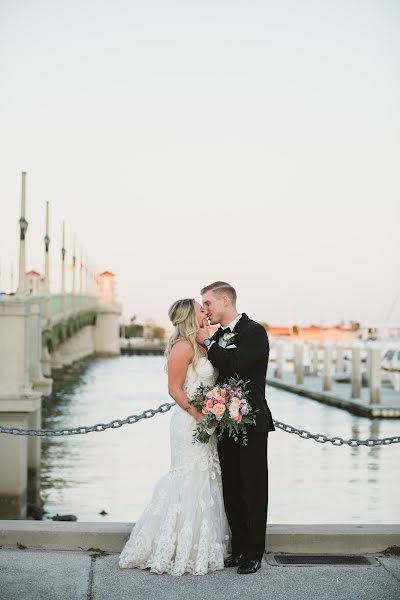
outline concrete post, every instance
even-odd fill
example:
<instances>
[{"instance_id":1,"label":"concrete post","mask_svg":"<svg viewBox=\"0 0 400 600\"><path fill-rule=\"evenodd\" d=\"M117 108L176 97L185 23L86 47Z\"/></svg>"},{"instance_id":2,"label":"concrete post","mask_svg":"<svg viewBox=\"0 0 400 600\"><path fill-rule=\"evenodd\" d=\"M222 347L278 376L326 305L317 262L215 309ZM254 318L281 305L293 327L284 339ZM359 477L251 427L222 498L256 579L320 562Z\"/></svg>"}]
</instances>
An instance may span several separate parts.
<instances>
[{"instance_id":1,"label":"concrete post","mask_svg":"<svg viewBox=\"0 0 400 600\"><path fill-rule=\"evenodd\" d=\"M371 369L371 350L374 345L371 341L367 341L365 345L366 355L365 372L362 372L361 376L361 380L362 386L368 387L370 385Z\"/></svg>"},{"instance_id":2,"label":"concrete post","mask_svg":"<svg viewBox=\"0 0 400 600\"><path fill-rule=\"evenodd\" d=\"M344 371L344 347L342 343L337 343L336 346L336 354L335 373L339 373Z\"/></svg>"},{"instance_id":3,"label":"concrete post","mask_svg":"<svg viewBox=\"0 0 400 600\"><path fill-rule=\"evenodd\" d=\"M324 342L324 357L323 380L323 390L328 391L332 389L332 344L329 342Z\"/></svg>"},{"instance_id":4,"label":"concrete post","mask_svg":"<svg viewBox=\"0 0 400 600\"><path fill-rule=\"evenodd\" d=\"M27 515L27 452L28 436L0 434L0 455L2 459L0 462L0 519L24 519ZM0 418L1 425L5 427L28 428L28 417L27 413L19 412L18 413L1 411Z\"/></svg>"},{"instance_id":5,"label":"concrete post","mask_svg":"<svg viewBox=\"0 0 400 600\"><path fill-rule=\"evenodd\" d=\"M296 342L294 345L294 366L295 370L296 384L303 384L304 379L303 358L303 344L300 342Z\"/></svg>"},{"instance_id":6,"label":"concrete post","mask_svg":"<svg viewBox=\"0 0 400 600\"><path fill-rule=\"evenodd\" d=\"M277 378L283 378L284 366L284 344L281 340L277 340L276 345L276 367L274 375Z\"/></svg>"},{"instance_id":7,"label":"concrete post","mask_svg":"<svg viewBox=\"0 0 400 600\"><path fill-rule=\"evenodd\" d=\"M45 395L51 394L52 380L43 376L42 369L42 344L41 321L40 306L36 303L30 300L30 312L28 318L28 353L29 361L30 381L33 389L39 391Z\"/></svg>"},{"instance_id":8,"label":"concrete post","mask_svg":"<svg viewBox=\"0 0 400 600\"><path fill-rule=\"evenodd\" d=\"M369 347L370 359L370 376L369 380L370 386L370 404L380 404L381 400L381 352L380 348L376 347Z\"/></svg>"},{"instance_id":9,"label":"concrete post","mask_svg":"<svg viewBox=\"0 0 400 600\"><path fill-rule=\"evenodd\" d=\"M352 354L352 369L351 373L352 393L352 398L360 398L361 394L361 347L359 343L354 343L351 348Z\"/></svg>"},{"instance_id":10,"label":"concrete post","mask_svg":"<svg viewBox=\"0 0 400 600\"><path fill-rule=\"evenodd\" d=\"M312 343L311 354L311 373L314 377L318 375L318 354L319 346L318 342L314 342Z\"/></svg>"},{"instance_id":11,"label":"concrete post","mask_svg":"<svg viewBox=\"0 0 400 600\"><path fill-rule=\"evenodd\" d=\"M29 428L29 414L41 409L41 394L32 390L31 376L32 370L31 353L32 335L32 325L30 308L31 304L29 300L21 297L12 297L0 298L0 423L6 427ZM0 519L18 519L25 518L27 510L28 466L28 436L7 434L0 434Z\"/></svg>"},{"instance_id":12,"label":"concrete post","mask_svg":"<svg viewBox=\"0 0 400 600\"><path fill-rule=\"evenodd\" d=\"M119 335L119 318L122 313L120 305L116 303L113 305L108 306L102 305L100 306L96 317L96 323L93 332L94 349L97 354L104 355L116 355L120 354Z\"/></svg>"}]
</instances>

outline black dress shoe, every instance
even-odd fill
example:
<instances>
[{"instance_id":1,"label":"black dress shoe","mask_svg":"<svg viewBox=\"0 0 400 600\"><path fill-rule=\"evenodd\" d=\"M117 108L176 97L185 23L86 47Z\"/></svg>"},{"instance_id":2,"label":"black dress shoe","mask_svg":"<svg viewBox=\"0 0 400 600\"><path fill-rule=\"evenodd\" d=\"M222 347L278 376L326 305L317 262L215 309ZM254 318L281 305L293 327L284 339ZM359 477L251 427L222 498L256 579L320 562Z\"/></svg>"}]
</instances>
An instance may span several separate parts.
<instances>
[{"instance_id":1,"label":"black dress shoe","mask_svg":"<svg viewBox=\"0 0 400 600\"><path fill-rule=\"evenodd\" d=\"M261 561L254 560L250 559L246 559L241 562L241 563L238 569L237 568L237 573L242 574L249 574L254 573L261 568Z\"/></svg>"},{"instance_id":2,"label":"black dress shoe","mask_svg":"<svg viewBox=\"0 0 400 600\"><path fill-rule=\"evenodd\" d=\"M234 567L240 565L243 559L243 554L239 553L240 554L233 554L228 557L224 560L224 566L227 567Z\"/></svg>"}]
</instances>

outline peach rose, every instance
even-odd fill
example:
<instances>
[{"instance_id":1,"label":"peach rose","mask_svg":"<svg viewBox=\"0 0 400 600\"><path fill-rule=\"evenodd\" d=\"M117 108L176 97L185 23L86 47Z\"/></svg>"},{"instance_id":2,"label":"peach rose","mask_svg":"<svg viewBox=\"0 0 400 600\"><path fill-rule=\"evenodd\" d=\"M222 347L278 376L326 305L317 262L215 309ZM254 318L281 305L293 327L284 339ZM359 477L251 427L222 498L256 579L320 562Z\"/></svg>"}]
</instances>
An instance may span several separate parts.
<instances>
[{"instance_id":1,"label":"peach rose","mask_svg":"<svg viewBox=\"0 0 400 600\"><path fill-rule=\"evenodd\" d=\"M223 415L225 411L226 410L224 405L220 403L217 404L213 406L212 412L213 412L215 416L217 421L221 420Z\"/></svg>"}]
</instances>

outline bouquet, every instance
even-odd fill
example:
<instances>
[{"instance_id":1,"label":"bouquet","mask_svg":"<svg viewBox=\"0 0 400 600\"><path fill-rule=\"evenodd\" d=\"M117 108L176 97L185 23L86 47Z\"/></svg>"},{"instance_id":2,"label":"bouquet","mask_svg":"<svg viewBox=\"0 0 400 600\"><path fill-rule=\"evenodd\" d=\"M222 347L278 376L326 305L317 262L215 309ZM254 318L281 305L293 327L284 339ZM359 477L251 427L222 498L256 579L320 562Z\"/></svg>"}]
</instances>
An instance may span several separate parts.
<instances>
[{"instance_id":1,"label":"bouquet","mask_svg":"<svg viewBox=\"0 0 400 600\"><path fill-rule=\"evenodd\" d=\"M193 443L197 441L208 444L210 436L217 427L218 431L218 439L220 439L225 429L228 429L228 435L238 441L240 433L242 436L242 445L246 445L248 440L247 433L247 425L255 423L255 417L252 413L252 408L247 399L248 393L246 389L247 382L230 378L226 384L211 386L200 385L189 401L194 406L203 413L204 419L198 424L193 436Z\"/></svg>"}]
</instances>

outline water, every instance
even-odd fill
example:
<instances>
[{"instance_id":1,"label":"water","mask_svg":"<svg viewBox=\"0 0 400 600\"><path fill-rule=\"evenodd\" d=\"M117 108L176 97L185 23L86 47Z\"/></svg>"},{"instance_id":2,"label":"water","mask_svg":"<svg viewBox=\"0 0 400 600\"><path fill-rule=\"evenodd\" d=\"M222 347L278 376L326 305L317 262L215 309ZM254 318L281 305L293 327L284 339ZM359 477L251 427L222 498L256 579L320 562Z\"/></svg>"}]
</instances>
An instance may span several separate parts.
<instances>
[{"instance_id":1,"label":"water","mask_svg":"<svg viewBox=\"0 0 400 600\"><path fill-rule=\"evenodd\" d=\"M398 496L400 488L400 444L383 447L334 447L331 443L320 444L277 429L269 434L268 449L269 487L268 523L398 523L400 519ZM42 439L42 492L45 499L46 519L56 514L75 514L80 521L135 522L149 500L155 481L169 469L169 423L173 409L167 413L116 429L87 434ZM163 357L121 357L89 359L72 368L61 382L55 382L52 397L43 398L43 428L91 425L137 414L171 400L167 393L167 382ZM267 399L274 419L317 433L362 439L398 435L400 431L400 420L372 420L352 415L343 410L267 386ZM103 509L108 513L104 516L99 514Z\"/></svg>"}]
</instances>

